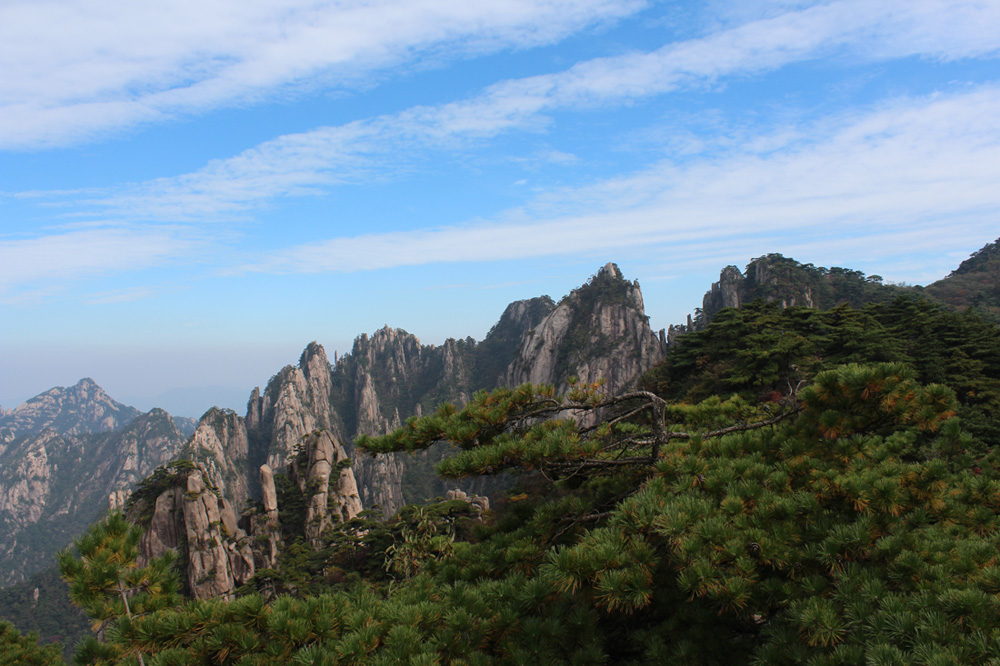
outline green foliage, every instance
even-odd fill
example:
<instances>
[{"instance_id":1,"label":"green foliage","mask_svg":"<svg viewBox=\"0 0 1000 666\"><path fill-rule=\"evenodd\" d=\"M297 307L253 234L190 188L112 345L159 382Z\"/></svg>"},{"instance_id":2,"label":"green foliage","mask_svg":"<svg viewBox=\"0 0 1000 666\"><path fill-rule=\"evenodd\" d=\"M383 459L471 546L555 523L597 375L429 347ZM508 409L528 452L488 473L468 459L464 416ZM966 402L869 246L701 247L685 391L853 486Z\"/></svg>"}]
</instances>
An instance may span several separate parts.
<instances>
[{"instance_id":1,"label":"green foliage","mask_svg":"<svg viewBox=\"0 0 1000 666\"><path fill-rule=\"evenodd\" d=\"M305 519L308 499L298 485L289 479L288 475L283 473L276 473L274 479L282 536L285 540L290 542L294 540L303 538L305 531Z\"/></svg>"},{"instance_id":2,"label":"green foliage","mask_svg":"<svg viewBox=\"0 0 1000 666\"><path fill-rule=\"evenodd\" d=\"M758 302L741 309L727 309L718 313L706 329L679 337L665 361L645 374L640 385L672 400L699 401L713 395L737 393L750 400L776 401L816 377L818 373L845 363L903 362L915 371L920 383L944 383L955 391L960 403L958 411L968 432L976 436L983 450L1000 445L1000 340L996 326L970 312L957 314L921 298L899 297L890 302L870 305L858 310L844 305L825 311L802 308L789 308Z\"/></svg>"},{"instance_id":3,"label":"green foliage","mask_svg":"<svg viewBox=\"0 0 1000 666\"><path fill-rule=\"evenodd\" d=\"M451 526L437 521L422 507L414 507L413 512L416 524L412 526L404 525L397 540L385 551L388 556L384 566L386 570L405 579L413 577L431 560L437 560L452 554L454 547L454 534Z\"/></svg>"},{"instance_id":4,"label":"green foliage","mask_svg":"<svg viewBox=\"0 0 1000 666\"><path fill-rule=\"evenodd\" d=\"M54 645L40 646L36 634L22 636L12 624L0 619L0 664L6 664L22 666L57 666L64 663L58 646Z\"/></svg>"},{"instance_id":5,"label":"green foliage","mask_svg":"<svg viewBox=\"0 0 1000 666\"><path fill-rule=\"evenodd\" d=\"M453 500L405 506L394 516L387 520L376 510L365 511L352 519L327 530L317 544L308 543L301 539L295 540L281 550L275 568L261 570L237 592L241 595L260 593L269 599L281 594L300 596L347 590L363 579L376 587L383 587L395 579L410 577L426 563L450 552L453 539L469 539L472 529L474 512L466 502Z\"/></svg>"},{"instance_id":6,"label":"green foliage","mask_svg":"<svg viewBox=\"0 0 1000 666\"><path fill-rule=\"evenodd\" d=\"M954 406L950 392L940 387L922 387L900 366L853 367L822 373L803 395L804 408L796 423L782 428L742 433L678 447L659 464L657 476L619 508L606 529L589 534L575 550L596 550L604 539L630 536L653 554L644 561L633 557L610 561L624 578L642 582L645 561L658 561L675 573L681 592L692 599L708 601L722 615L740 623L739 635L751 638L737 664L857 663L891 653L907 664L934 663L944 653L955 663L985 663L999 656L995 644L983 639L1000 631L997 604L989 583L1000 544L998 510L1000 483L995 467L976 476L953 462L948 453L960 431L949 416ZM651 588L639 585L604 603L634 604L637 613L656 602L642 595ZM556 560L568 581L581 578L572 566ZM597 590L606 585L600 573L582 577Z\"/></svg>"},{"instance_id":7,"label":"green foliage","mask_svg":"<svg viewBox=\"0 0 1000 666\"><path fill-rule=\"evenodd\" d=\"M179 599L176 590L177 583L173 568L173 553L169 552L142 567L138 565L139 551L138 545L143 530L127 520L122 513L115 511L103 520L91 526L89 530L75 541L76 555L68 549L59 554L60 573L69 586L70 599L93 619L93 628L101 634L108 630L113 634L119 624L130 621L135 617L173 606ZM90 655L100 663L112 663L126 655L137 655L142 662L141 652L123 644L103 645L90 638L78 651L78 655Z\"/></svg>"}]
</instances>

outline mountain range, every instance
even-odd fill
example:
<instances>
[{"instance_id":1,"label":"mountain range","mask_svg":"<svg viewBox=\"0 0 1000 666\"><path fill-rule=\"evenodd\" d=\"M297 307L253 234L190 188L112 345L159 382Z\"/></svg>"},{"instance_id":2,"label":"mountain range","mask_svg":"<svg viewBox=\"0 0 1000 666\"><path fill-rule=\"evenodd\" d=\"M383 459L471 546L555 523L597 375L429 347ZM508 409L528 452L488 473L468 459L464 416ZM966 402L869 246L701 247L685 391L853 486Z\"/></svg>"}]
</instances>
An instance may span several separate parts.
<instances>
[{"instance_id":1,"label":"mountain range","mask_svg":"<svg viewBox=\"0 0 1000 666\"><path fill-rule=\"evenodd\" d=\"M351 352L330 361L321 345L309 343L296 364L280 369L264 387L251 390L245 415L214 407L198 420L175 418L158 408L145 413L114 401L89 378L70 388L54 388L0 415L0 574L2 585L13 584L50 565L52 554L111 506L124 506L137 483L160 468L159 485L146 485L141 500L130 505L150 523L157 521L197 535L173 486L204 500L203 524L226 525L202 541L220 543L222 548L207 565L189 565L189 592L211 567L220 579L205 588L204 596L225 595L274 558L277 511L272 473L286 469L301 486L322 477L326 493L312 516L321 523L329 505L347 512L376 507L389 516L406 503L455 490L432 475L433 456L358 455L351 444L358 436L384 434L445 402L466 403L476 391L531 382L567 388L571 381L592 382L602 378L609 393L624 390L663 359L679 335L704 329L722 308L742 306L757 299L789 306L826 309L843 302L855 306L920 293L956 308L974 307L988 318L1000 313L1000 241L984 247L946 278L924 288L884 284L881 278L842 268L824 269L772 254L754 260L743 270L727 266L688 322L657 332L650 330L638 284L627 279L610 263L558 303L546 296L511 303L482 341L448 339L441 345L424 345L411 333L388 327L356 338ZM163 465L178 458L190 461L191 467L168 469ZM239 544L249 540L265 546L240 553ZM237 527L243 507L250 507Z\"/></svg>"},{"instance_id":2,"label":"mountain range","mask_svg":"<svg viewBox=\"0 0 1000 666\"><path fill-rule=\"evenodd\" d=\"M298 454L303 437L318 429L328 430L353 458L351 443L358 435L383 434L445 401L466 402L475 391L531 381L565 386L572 375L585 382L605 377L609 391L622 389L666 355L665 334L650 330L638 284L625 279L614 264L608 264L558 303L546 296L510 303L483 341L447 339L442 345L423 345L412 333L387 327L356 339L351 352L330 362L321 344L309 343L297 363L279 370L264 387L251 390L245 415L218 408L209 409L196 424L155 409L145 414L113 400L88 378L69 388L55 388L0 416L3 449L0 453L0 523L6 536L0 548L0 582L11 585L47 565L54 553L112 504L122 506L129 488L163 464L177 457L192 460L205 470L206 481L237 509L261 497L260 466L281 470ZM355 458L352 467L361 504L392 514L405 502L447 490L428 480L430 461L387 456Z\"/></svg>"}]
</instances>

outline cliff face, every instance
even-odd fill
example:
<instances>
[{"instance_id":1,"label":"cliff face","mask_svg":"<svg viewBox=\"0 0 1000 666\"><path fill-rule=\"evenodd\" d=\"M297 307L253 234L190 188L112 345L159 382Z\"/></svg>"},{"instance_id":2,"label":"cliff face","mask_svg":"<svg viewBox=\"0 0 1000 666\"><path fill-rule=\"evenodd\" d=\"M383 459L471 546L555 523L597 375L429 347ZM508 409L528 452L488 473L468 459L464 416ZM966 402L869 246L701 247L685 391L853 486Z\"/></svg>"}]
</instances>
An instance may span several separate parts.
<instances>
[{"instance_id":1,"label":"cliff face","mask_svg":"<svg viewBox=\"0 0 1000 666\"><path fill-rule=\"evenodd\" d=\"M505 376L509 367L518 357L518 351L525 336L539 325L556 307L555 303L548 295L531 299L516 301L508 305L497 322L476 349L476 374L473 389L478 390L482 389L489 390L505 384Z\"/></svg>"},{"instance_id":2,"label":"cliff face","mask_svg":"<svg viewBox=\"0 0 1000 666\"><path fill-rule=\"evenodd\" d=\"M340 358L333 371L333 402L348 442L361 435L383 434L400 426L409 417L431 411L444 402L465 403L476 390L497 388L507 367L516 357L519 343L527 332L539 324L555 305L547 296L511 303L483 341L447 339L441 346L422 345L417 337L400 329L383 328L370 336L362 335L355 340L351 353ZM398 455L381 455L377 457L354 456L354 469L364 507L379 507L389 516L404 504L404 486L410 473L418 474L429 466L430 460L417 460Z\"/></svg>"},{"instance_id":3,"label":"cliff face","mask_svg":"<svg viewBox=\"0 0 1000 666\"><path fill-rule=\"evenodd\" d=\"M292 466L291 479L308 499L305 520L305 536L307 540L317 540L325 529L336 523L346 522L361 512L362 507L354 474L350 466L350 461L344 449L327 430L310 433L304 440L304 455L301 463L297 459Z\"/></svg>"},{"instance_id":4,"label":"cliff face","mask_svg":"<svg viewBox=\"0 0 1000 666\"><path fill-rule=\"evenodd\" d=\"M219 473L203 462L178 461L160 469L140 486L128 503L130 519L146 528L140 544L142 564L172 549L179 555L186 591L195 598L229 597L259 569L274 566L286 531L301 527L296 535L315 542L329 526L352 519L362 508L350 461L341 445L328 430L316 430L303 437L288 465L288 476L304 506L304 513L287 526L281 524L279 496L271 468L265 464L258 468L262 502L250 506L239 517L222 489L212 482ZM237 416L224 413L224 421L236 422Z\"/></svg>"},{"instance_id":5,"label":"cliff face","mask_svg":"<svg viewBox=\"0 0 1000 666\"><path fill-rule=\"evenodd\" d=\"M301 446L306 435L320 429L326 429L342 440L339 417L334 413L331 402L331 369L321 345L312 342L304 351L297 366L287 366L271 378L263 393L258 387L253 390L248 401L246 417L241 417L230 410L211 409L203 416L185 450L188 456L203 466L210 481L234 506L241 507L250 499L259 498L261 493L259 470L263 464L275 471L284 471Z\"/></svg>"},{"instance_id":6,"label":"cliff face","mask_svg":"<svg viewBox=\"0 0 1000 666\"><path fill-rule=\"evenodd\" d=\"M250 480L249 439L244 420L233 411L213 408L202 417L191 438L185 446L186 455L201 464L210 483L239 508L250 498Z\"/></svg>"},{"instance_id":7,"label":"cliff face","mask_svg":"<svg viewBox=\"0 0 1000 666\"><path fill-rule=\"evenodd\" d=\"M603 378L609 391L616 392L625 389L645 371L664 358L667 349L663 335L654 333L648 325L639 284L624 279L617 266L609 263L600 270L589 283L569 294L521 342L517 356L508 368L503 379L505 385L513 387L526 382L551 384L564 389L570 376L575 376L582 382L592 382Z\"/></svg>"},{"instance_id":8,"label":"cliff face","mask_svg":"<svg viewBox=\"0 0 1000 666\"><path fill-rule=\"evenodd\" d=\"M340 359L335 370L335 399L350 441L363 434L383 434L401 425L402 419L416 412L425 387L435 384L433 368L441 350L422 346L416 337L400 329L392 329L387 326L370 336L362 335L355 340L351 354ZM354 468L362 501L367 508L380 507L387 516L393 513L403 504L402 482L404 470L400 456L392 454L374 457L356 455Z\"/></svg>"},{"instance_id":9,"label":"cliff face","mask_svg":"<svg viewBox=\"0 0 1000 666\"><path fill-rule=\"evenodd\" d=\"M137 417L120 430L108 433L62 434L51 428L13 440L0 458L0 543L0 582L7 584L16 582L50 564L53 553L69 544L74 536L107 508L109 494L121 501L128 488L147 475L157 466L177 456L184 442L169 414L157 409ZM96 411L82 405L80 411L92 413Z\"/></svg>"},{"instance_id":10,"label":"cliff face","mask_svg":"<svg viewBox=\"0 0 1000 666\"><path fill-rule=\"evenodd\" d=\"M287 366L270 381L263 396L259 401L259 417L248 412L247 423L260 422L255 438L266 444L259 453L266 452L266 463L274 469L283 468L292 457L303 436L317 429L334 429L339 427L331 405L331 369L324 348L313 341L304 351L300 358L298 366Z\"/></svg>"},{"instance_id":11,"label":"cliff face","mask_svg":"<svg viewBox=\"0 0 1000 666\"><path fill-rule=\"evenodd\" d=\"M175 473L164 480L166 486L156 497L144 497L132 505L132 517L147 511L149 515L147 528L140 542L140 566L172 549L179 554L181 567L185 574L183 582L186 591L196 599L231 596L234 590L252 577L256 568L249 536L238 526L237 517L230 503L205 481L205 468L192 468ZM152 507L144 506L151 501Z\"/></svg>"},{"instance_id":12,"label":"cliff face","mask_svg":"<svg viewBox=\"0 0 1000 666\"><path fill-rule=\"evenodd\" d=\"M389 350L390 368L406 377L409 369L406 352L411 351L419 358L419 341L385 328L374 336L375 348L366 354L367 335L355 345L369 363L331 367L322 346L313 342L304 351L297 366L286 366L271 379L263 391L255 387L249 398L245 418L227 410L212 409L204 415L185 449L186 455L199 464L213 487L236 507L242 507L251 499L260 499L264 494L261 469L266 466L270 474L280 472L294 474L293 463L315 431L327 432L337 450L344 451L345 431L353 438L360 432L382 432L399 421L384 418L372 375L364 369L381 359L379 352ZM351 494L364 496L367 489L366 505L379 504L393 512L400 505L398 488L401 468L389 457L378 461L359 462L356 470L347 469ZM397 374L387 374L389 396L406 383L393 381ZM345 452L330 464L341 463L349 454ZM360 484L355 479L355 471L362 480ZM352 425L345 430L344 421Z\"/></svg>"}]
</instances>

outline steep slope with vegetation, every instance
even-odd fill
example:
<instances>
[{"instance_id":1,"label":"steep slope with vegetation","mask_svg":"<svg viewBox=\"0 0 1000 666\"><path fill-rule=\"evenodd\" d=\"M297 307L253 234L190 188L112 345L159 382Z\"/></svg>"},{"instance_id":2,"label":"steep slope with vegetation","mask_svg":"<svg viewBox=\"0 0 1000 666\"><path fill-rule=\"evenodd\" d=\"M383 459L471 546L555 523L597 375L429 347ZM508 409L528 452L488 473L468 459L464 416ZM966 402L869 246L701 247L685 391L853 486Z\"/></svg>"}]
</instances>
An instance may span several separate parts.
<instances>
[{"instance_id":1,"label":"steep slope with vegetation","mask_svg":"<svg viewBox=\"0 0 1000 666\"><path fill-rule=\"evenodd\" d=\"M759 299L785 307L805 307L825 310L840 304L848 304L856 308L867 304L887 301L907 289L893 285L885 285L881 276L876 275L866 276L863 272L839 267L828 268L800 263L775 252L752 260L743 273L736 266L728 266L720 273L720 278L705 295L701 309L697 311L693 321L693 329L698 330L708 324L717 312L725 308L739 308Z\"/></svg>"},{"instance_id":2,"label":"steep slope with vegetation","mask_svg":"<svg viewBox=\"0 0 1000 666\"><path fill-rule=\"evenodd\" d=\"M998 240L985 246L975 253L948 276L925 287L924 292L935 299L960 309L974 308L983 316L995 322L1000 322L1000 238Z\"/></svg>"},{"instance_id":3,"label":"steep slope with vegetation","mask_svg":"<svg viewBox=\"0 0 1000 666\"><path fill-rule=\"evenodd\" d=\"M0 589L0 618L9 619L19 632L27 633L31 632L44 637L44 643L56 642L63 645L63 654L67 659L72 657L73 649L82 638L90 634L91 623L81 609L71 604L67 587L61 579L54 557L48 567L20 583ZM19 661L5 661L0 657L0 664L19 664Z\"/></svg>"}]
</instances>

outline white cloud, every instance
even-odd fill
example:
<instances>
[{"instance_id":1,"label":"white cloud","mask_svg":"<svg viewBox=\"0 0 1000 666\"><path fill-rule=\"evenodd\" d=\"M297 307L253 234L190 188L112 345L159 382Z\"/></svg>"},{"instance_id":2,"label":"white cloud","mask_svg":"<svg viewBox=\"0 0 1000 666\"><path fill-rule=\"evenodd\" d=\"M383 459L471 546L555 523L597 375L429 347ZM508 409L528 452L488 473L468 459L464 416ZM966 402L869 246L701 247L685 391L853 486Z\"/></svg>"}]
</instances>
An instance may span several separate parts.
<instances>
[{"instance_id":1,"label":"white cloud","mask_svg":"<svg viewBox=\"0 0 1000 666\"><path fill-rule=\"evenodd\" d=\"M277 198L325 191L336 185L374 177L388 177L407 166L402 156L421 148L446 148L458 142L487 139L507 130L544 128L549 111L599 104L618 104L691 86L703 86L725 76L741 76L775 69L789 63L819 56L833 49L848 48L865 57L886 58L920 55L949 59L996 53L1000 47L1000 3L917 0L872 3L867 0L843 0L760 20L699 39L667 45L657 51L586 61L562 72L498 83L472 99L437 106L415 107L400 113L278 137L228 159L216 160L197 172L148 182L119 194L89 202L107 213L173 221L232 215Z\"/></svg>"},{"instance_id":2,"label":"white cloud","mask_svg":"<svg viewBox=\"0 0 1000 666\"><path fill-rule=\"evenodd\" d=\"M532 221L509 224L491 223L332 239L287 249L245 269L266 272L343 272L442 262L484 261L567 254L596 253L615 248L683 245L745 238L806 236L821 244L841 237L895 239L897 247L872 248L882 254L899 251L899 244L926 242L927 231L951 225L953 232L940 245L966 243L969 235L989 235L1000 210L1000 88L986 87L963 95L901 101L839 124L806 128L780 136L813 136L810 142L795 141L775 150L781 139L762 141L771 147L766 155L740 151L727 157L695 160L679 166L666 162L630 176L549 195L539 206L510 212L509 218Z\"/></svg>"},{"instance_id":3,"label":"white cloud","mask_svg":"<svg viewBox=\"0 0 1000 666\"><path fill-rule=\"evenodd\" d=\"M743 148L722 159L686 155L683 167L669 162L581 190L551 193L493 223L329 240L289 249L254 263L250 270L282 272L349 271L392 266L586 252L746 233L777 233L806 225L849 225L857 235L880 229L937 224L948 215L981 225L977 211L997 212L999 102L996 88L984 88L966 95L902 102L861 118L749 137ZM1000 43L1000 7L994 3L919 1L874 3L843 0L780 15L646 53L589 61L559 73L498 83L472 99L278 137L231 158L214 161L194 173L151 181L84 204L124 219L199 222L249 211L276 198L323 191L400 168L399 155L419 156L419 150L448 148L457 142L486 139L507 130L543 127L551 110L622 102L690 86L702 86L724 76L751 74L848 47L864 57L885 58L918 54L943 59L995 53ZM193 224L188 229L143 227L112 230L101 228L29 240L0 242L0 294L48 280L136 269L178 256L192 244ZM611 9L591 5L571 20L579 22ZM531 12L515 2L508 28ZM158 82L153 93L132 81L137 95L154 95L168 83ZM12 52L0 39L0 62ZM219 72L235 65L220 56ZM164 47L171 58L181 51ZM247 11L266 11L262 3Z\"/></svg>"},{"instance_id":4,"label":"white cloud","mask_svg":"<svg viewBox=\"0 0 1000 666\"><path fill-rule=\"evenodd\" d=\"M153 294L153 290L148 287L130 287L91 294L84 299L84 303L88 305L100 305L132 302L148 298Z\"/></svg>"},{"instance_id":5,"label":"white cloud","mask_svg":"<svg viewBox=\"0 0 1000 666\"><path fill-rule=\"evenodd\" d=\"M594 23L629 15L644 5L638 0L497 0L490 2L455 2L448 0L388 0L336 2L332 0L218 0L208 3L191 0L155 0L111 3L104 0L9 0L0 5L0 142L0 149L28 149L73 143L105 132L229 104L251 102L260 97L293 91L297 87L363 85L374 70L427 57L445 59L507 48L549 43Z\"/></svg>"},{"instance_id":6,"label":"white cloud","mask_svg":"<svg viewBox=\"0 0 1000 666\"><path fill-rule=\"evenodd\" d=\"M99 228L27 239L0 240L0 302L11 304L50 294L46 285L62 281L126 271L139 270L162 264L196 247L197 241L189 235L185 237L174 231L162 228L144 229Z\"/></svg>"}]
</instances>

